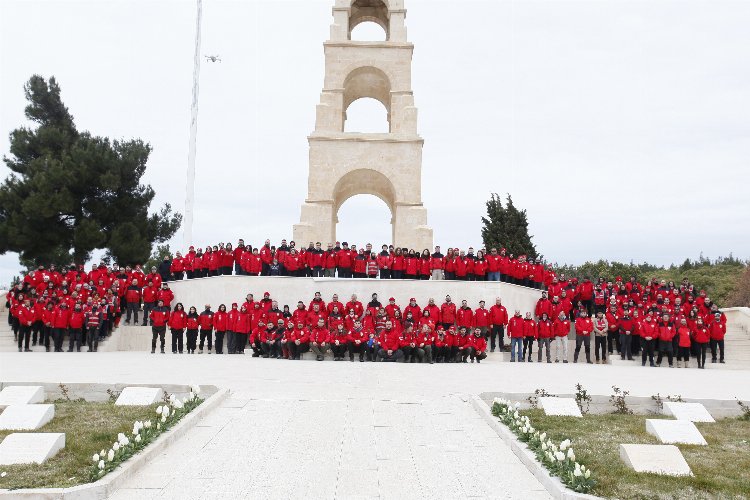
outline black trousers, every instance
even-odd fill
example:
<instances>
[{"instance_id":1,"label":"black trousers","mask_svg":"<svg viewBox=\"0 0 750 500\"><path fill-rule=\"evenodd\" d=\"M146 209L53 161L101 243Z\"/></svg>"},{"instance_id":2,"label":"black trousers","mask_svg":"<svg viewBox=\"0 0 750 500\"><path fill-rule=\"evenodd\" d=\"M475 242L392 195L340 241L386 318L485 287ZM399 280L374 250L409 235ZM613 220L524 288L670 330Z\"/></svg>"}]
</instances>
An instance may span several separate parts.
<instances>
[{"instance_id":1,"label":"black trousers","mask_svg":"<svg viewBox=\"0 0 750 500\"><path fill-rule=\"evenodd\" d=\"M707 341L706 343L696 343L698 351L697 353L698 367L705 367L706 356L708 345Z\"/></svg>"},{"instance_id":2,"label":"black trousers","mask_svg":"<svg viewBox=\"0 0 750 500\"><path fill-rule=\"evenodd\" d=\"M82 328L71 328L69 331L69 351L73 351L74 343L77 350L80 351L81 345L82 344L83 330Z\"/></svg>"},{"instance_id":3,"label":"black trousers","mask_svg":"<svg viewBox=\"0 0 750 500\"><path fill-rule=\"evenodd\" d=\"M146 326L149 320L150 311L154 308L155 304L154 302L144 302L143 307L143 319L142 326Z\"/></svg>"},{"instance_id":4,"label":"black trousers","mask_svg":"<svg viewBox=\"0 0 750 500\"><path fill-rule=\"evenodd\" d=\"M186 333L187 340L186 345L187 343L187 351L194 351L197 346L198 329L187 329L187 335Z\"/></svg>"},{"instance_id":5,"label":"black trousers","mask_svg":"<svg viewBox=\"0 0 750 500\"><path fill-rule=\"evenodd\" d=\"M50 347L51 334L52 328L43 324L41 332L41 335L39 339L39 345L44 345L48 351Z\"/></svg>"},{"instance_id":6,"label":"black trousers","mask_svg":"<svg viewBox=\"0 0 750 500\"><path fill-rule=\"evenodd\" d=\"M64 336L67 331L67 328L53 328L52 331L53 336L54 348L55 352L62 352L62 348L63 344Z\"/></svg>"},{"instance_id":7,"label":"black trousers","mask_svg":"<svg viewBox=\"0 0 750 500\"><path fill-rule=\"evenodd\" d=\"M582 345L584 345L587 362L591 362L590 349L590 335L576 335L576 345L574 355L574 362L577 362L579 355L580 350Z\"/></svg>"},{"instance_id":8,"label":"black trousers","mask_svg":"<svg viewBox=\"0 0 750 500\"><path fill-rule=\"evenodd\" d=\"M663 356L665 353L667 356L670 367L673 363L673 349L671 341L667 341L659 340L658 343L658 355L656 363L659 364L662 362Z\"/></svg>"},{"instance_id":9,"label":"black trousers","mask_svg":"<svg viewBox=\"0 0 750 500\"><path fill-rule=\"evenodd\" d=\"M654 354L656 341L655 339L647 340L644 338L641 343L642 345L642 350L641 357L642 365L645 365L647 358L651 366L654 364Z\"/></svg>"},{"instance_id":10,"label":"black trousers","mask_svg":"<svg viewBox=\"0 0 750 500\"><path fill-rule=\"evenodd\" d=\"M261 348L263 353L263 357L275 357L281 355L281 348L280 341L276 340L278 341L273 341L269 343L265 342L261 343Z\"/></svg>"},{"instance_id":11,"label":"black trousers","mask_svg":"<svg viewBox=\"0 0 750 500\"><path fill-rule=\"evenodd\" d=\"M349 342L349 355L350 359L354 359L355 354L358 354L360 360L364 360L366 352L366 344L367 343L363 342L359 344L355 344L354 342Z\"/></svg>"},{"instance_id":12,"label":"black trousers","mask_svg":"<svg viewBox=\"0 0 750 500\"><path fill-rule=\"evenodd\" d=\"M226 331L227 341L227 350L228 354L234 354L236 351L236 335L233 331L229 330Z\"/></svg>"},{"instance_id":13,"label":"black trousers","mask_svg":"<svg viewBox=\"0 0 750 500\"><path fill-rule=\"evenodd\" d=\"M380 279L390 279L391 277L391 270L389 269L380 269Z\"/></svg>"},{"instance_id":14,"label":"black trousers","mask_svg":"<svg viewBox=\"0 0 750 500\"><path fill-rule=\"evenodd\" d=\"M710 345L712 356L712 362L715 362L717 359L717 347L719 352L719 360L724 362L724 340L718 340L710 339Z\"/></svg>"},{"instance_id":15,"label":"black trousers","mask_svg":"<svg viewBox=\"0 0 750 500\"><path fill-rule=\"evenodd\" d=\"M345 343L337 345L335 343L331 343L331 348L334 358L344 358L348 349L348 343Z\"/></svg>"},{"instance_id":16,"label":"black trousers","mask_svg":"<svg viewBox=\"0 0 750 500\"><path fill-rule=\"evenodd\" d=\"M446 346L442 346L438 347L433 345L432 350L432 355L434 360L439 363L442 362L446 362L450 352L450 348Z\"/></svg>"},{"instance_id":17,"label":"black trousers","mask_svg":"<svg viewBox=\"0 0 750 500\"><path fill-rule=\"evenodd\" d=\"M631 344L632 342L632 335L628 335L624 333L620 333L620 351L621 359L625 359L632 360Z\"/></svg>"},{"instance_id":18,"label":"black trousers","mask_svg":"<svg viewBox=\"0 0 750 500\"><path fill-rule=\"evenodd\" d=\"M608 351L611 355L614 352L620 352L620 343L619 332L616 330L612 331L610 330L607 335L608 343Z\"/></svg>"},{"instance_id":19,"label":"black trousers","mask_svg":"<svg viewBox=\"0 0 750 500\"><path fill-rule=\"evenodd\" d=\"M31 325L19 325L18 332L18 349L29 349L29 346L31 334Z\"/></svg>"},{"instance_id":20,"label":"black trousers","mask_svg":"<svg viewBox=\"0 0 750 500\"><path fill-rule=\"evenodd\" d=\"M395 362L403 357L403 352L399 349L394 350L390 356L386 349L381 348L378 352L377 357L382 361L386 361Z\"/></svg>"},{"instance_id":21,"label":"black trousers","mask_svg":"<svg viewBox=\"0 0 750 500\"><path fill-rule=\"evenodd\" d=\"M240 333L234 333L235 341L235 352L243 353L245 349L248 341L248 334Z\"/></svg>"},{"instance_id":22,"label":"black trousers","mask_svg":"<svg viewBox=\"0 0 750 500\"><path fill-rule=\"evenodd\" d=\"M128 302L126 306L127 310L126 319L126 323L130 323L131 319L131 313L134 317L134 323L138 324L138 315L140 308L140 302Z\"/></svg>"},{"instance_id":23,"label":"black trousers","mask_svg":"<svg viewBox=\"0 0 750 500\"><path fill-rule=\"evenodd\" d=\"M300 343L298 346L295 342L291 342L287 344L291 359L300 359L300 355L306 352L309 352L310 348L309 343Z\"/></svg>"},{"instance_id":24,"label":"black trousers","mask_svg":"<svg viewBox=\"0 0 750 500\"><path fill-rule=\"evenodd\" d=\"M607 336L595 336L595 346L594 350L595 358L598 361L600 358L600 350L601 352L601 359L606 362L607 348Z\"/></svg>"},{"instance_id":25,"label":"black trousers","mask_svg":"<svg viewBox=\"0 0 750 500\"><path fill-rule=\"evenodd\" d=\"M183 343L184 339L183 337L184 329L171 329L172 339L172 352L175 353L177 352L182 353L183 351Z\"/></svg>"},{"instance_id":26,"label":"black trousers","mask_svg":"<svg viewBox=\"0 0 750 500\"><path fill-rule=\"evenodd\" d=\"M420 347L416 347L414 350L414 354L417 358L418 362L422 363L425 362L429 363L433 363L433 346L429 344L425 344L424 346Z\"/></svg>"},{"instance_id":27,"label":"black trousers","mask_svg":"<svg viewBox=\"0 0 750 500\"><path fill-rule=\"evenodd\" d=\"M223 331L216 331L215 334L215 353L218 354L223 354L223 343L225 332Z\"/></svg>"},{"instance_id":28,"label":"black trousers","mask_svg":"<svg viewBox=\"0 0 750 500\"><path fill-rule=\"evenodd\" d=\"M531 362L532 350L533 352L533 346L535 339L533 336L526 336L523 340L523 348L522 359L527 358L527 349L528 351L528 358Z\"/></svg>"},{"instance_id":29,"label":"black trousers","mask_svg":"<svg viewBox=\"0 0 750 500\"><path fill-rule=\"evenodd\" d=\"M690 346L686 347L678 346L677 362L681 360L686 362L689 361L690 357Z\"/></svg>"},{"instance_id":30,"label":"black trousers","mask_svg":"<svg viewBox=\"0 0 750 500\"><path fill-rule=\"evenodd\" d=\"M42 330L44 325L42 321L34 321L31 326L32 338L32 342L35 346L36 344L38 339L41 335Z\"/></svg>"},{"instance_id":31,"label":"black trousers","mask_svg":"<svg viewBox=\"0 0 750 500\"><path fill-rule=\"evenodd\" d=\"M156 350L157 338L158 337L160 341L160 346L163 353L165 345L165 340L166 326L159 326L161 327L152 326L152 350ZM89 340L89 348L91 348L91 340Z\"/></svg>"},{"instance_id":32,"label":"black trousers","mask_svg":"<svg viewBox=\"0 0 750 500\"><path fill-rule=\"evenodd\" d=\"M491 329L490 336L490 345L491 351L495 351L496 341L496 337L498 342L497 345L501 351L504 346L504 325L493 325Z\"/></svg>"},{"instance_id":33,"label":"black trousers","mask_svg":"<svg viewBox=\"0 0 750 500\"><path fill-rule=\"evenodd\" d=\"M204 349L204 345L207 340L207 347L208 351L212 351L212 330L208 330L200 329L200 341L199 348L201 351Z\"/></svg>"},{"instance_id":34,"label":"black trousers","mask_svg":"<svg viewBox=\"0 0 750 500\"><path fill-rule=\"evenodd\" d=\"M86 343L88 347L89 351L96 351L98 347L98 341L99 331L98 333L99 326L98 325L94 326L90 326L87 330Z\"/></svg>"},{"instance_id":35,"label":"black trousers","mask_svg":"<svg viewBox=\"0 0 750 500\"><path fill-rule=\"evenodd\" d=\"M471 349L470 353L470 357L472 360L476 360L478 362L486 358L488 353L484 352L478 354L474 348L469 348Z\"/></svg>"},{"instance_id":36,"label":"black trousers","mask_svg":"<svg viewBox=\"0 0 750 500\"><path fill-rule=\"evenodd\" d=\"M416 361L416 352L415 354L416 348L409 346L405 346L401 348L401 350L403 354L404 362L408 362L410 357L412 362Z\"/></svg>"}]
</instances>

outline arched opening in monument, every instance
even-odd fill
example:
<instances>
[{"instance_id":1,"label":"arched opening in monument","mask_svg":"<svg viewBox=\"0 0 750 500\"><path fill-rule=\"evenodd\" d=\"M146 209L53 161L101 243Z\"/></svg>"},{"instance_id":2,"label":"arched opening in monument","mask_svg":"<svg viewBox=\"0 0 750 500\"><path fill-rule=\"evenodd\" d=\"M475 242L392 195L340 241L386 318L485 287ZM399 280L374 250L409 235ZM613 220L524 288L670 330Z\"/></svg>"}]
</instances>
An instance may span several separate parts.
<instances>
[{"instance_id":1,"label":"arched opening in monument","mask_svg":"<svg viewBox=\"0 0 750 500\"><path fill-rule=\"evenodd\" d=\"M373 195L356 195L345 201L339 209L337 217L336 232L336 241L346 241L350 244L355 243L358 248L364 248L367 243L371 243L375 252L379 252L382 244L391 244L393 240L392 213L383 200Z\"/></svg>"},{"instance_id":2,"label":"arched opening in monument","mask_svg":"<svg viewBox=\"0 0 750 500\"><path fill-rule=\"evenodd\" d=\"M353 0L351 8L349 22L349 37L352 41L358 39L353 37L353 32L361 23L374 23L380 26L384 33L385 37L376 39L364 39L365 41L388 40L389 36L389 29L388 6L383 0Z\"/></svg>"},{"instance_id":3,"label":"arched opening in monument","mask_svg":"<svg viewBox=\"0 0 750 500\"><path fill-rule=\"evenodd\" d=\"M375 245L376 237L380 239L386 237L383 242L393 242L393 223L395 219L394 211L396 196L395 188L391 181L384 174L372 169L358 169L351 171L339 179L333 190L333 211L332 232L338 241L355 241L361 244L362 238ZM354 209L353 221L344 223L340 230L345 231L355 231L355 225L362 236L356 240L345 232L339 233L340 210L344 203L353 198L362 198L362 195L369 195L380 200L380 204L373 205L371 201L366 206L361 206L356 202L352 205ZM370 235L377 225L376 221L381 220L378 208L384 203L389 214L387 219L391 224L390 233L383 236L379 234Z\"/></svg>"},{"instance_id":4,"label":"arched opening in monument","mask_svg":"<svg viewBox=\"0 0 750 500\"><path fill-rule=\"evenodd\" d=\"M388 133L390 128L388 118L388 112L382 103L373 98L360 98L353 102L347 109L345 113L344 132L373 133Z\"/></svg>"},{"instance_id":5,"label":"arched opening in monument","mask_svg":"<svg viewBox=\"0 0 750 500\"><path fill-rule=\"evenodd\" d=\"M361 41L370 42L387 41L387 34L385 29L379 24L372 21L362 22L352 29L350 36L351 41Z\"/></svg>"},{"instance_id":6,"label":"arched opening in monument","mask_svg":"<svg viewBox=\"0 0 750 500\"><path fill-rule=\"evenodd\" d=\"M388 128L386 132L390 131L391 91L391 85L390 80L386 74L378 68L370 66L364 66L355 69L348 74L343 83L344 92L343 93L343 109L341 126L340 131L345 131L344 125L347 120L347 112L351 104L360 99L365 98L370 98L379 101L386 110L386 116L388 123Z\"/></svg>"}]
</instances>

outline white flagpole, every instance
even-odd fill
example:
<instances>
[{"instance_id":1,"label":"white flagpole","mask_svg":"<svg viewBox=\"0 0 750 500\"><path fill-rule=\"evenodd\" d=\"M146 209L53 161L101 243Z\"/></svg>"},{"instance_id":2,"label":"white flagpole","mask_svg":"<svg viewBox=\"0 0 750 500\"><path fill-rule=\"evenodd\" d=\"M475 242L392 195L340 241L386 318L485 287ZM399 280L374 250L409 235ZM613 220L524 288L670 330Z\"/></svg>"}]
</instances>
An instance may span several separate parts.
<instances>
[{"instance_id":1,"label":"white flagpole","mask_svg":"<svg viewBox=\"0 0 750 500\"><path fill-rule=\"evenodd\" d=\"M199 91L200 61L201 31L202 5L202 0L197 0L197 12L193 80L189 148L186 189L184 227L184 244L183 251L187 251L192 244L193 215L195 183L196 141L197 133L198 101Z\"/></svg>"}]
</instances>

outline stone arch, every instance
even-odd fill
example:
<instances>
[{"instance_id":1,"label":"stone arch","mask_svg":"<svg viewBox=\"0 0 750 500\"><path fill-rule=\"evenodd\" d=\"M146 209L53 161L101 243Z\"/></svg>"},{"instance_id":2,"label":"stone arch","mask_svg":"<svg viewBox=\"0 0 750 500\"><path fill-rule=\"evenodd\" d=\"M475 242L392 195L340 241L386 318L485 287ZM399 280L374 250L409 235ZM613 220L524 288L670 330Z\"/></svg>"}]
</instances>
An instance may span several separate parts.
<instances>
[{"instance_id":1,"label":"stone arch","mask_svg":"<svg viewBox=\"0 0 750 500\"><path fill-rule=\"evenodd\" d=\"M346 121L346 114L349 107L353 102L361 98L372 98L378 100L386 109L389 131L391 127L391 83L390 79L385 72L378 68L371 66L361 66L351 71L344 80L343 105L342 120L340 130L344 132L344 124Z\"/></svg>"},{"instance_id":2,"label":"stone arch","mask_svg":"<svg viewBox=\"0 0 750 500\"><path fill-rule=\"evenodd\" d=\"M349 31L348 35L350 40L352 30L359 24L366 22L373 22L379 25L385 32L386 36L386 40L389 40L389 9L387 1L383 0L353 0L351 3L349 21Z\"/></svg>"},{"instance_id":3,"label":"stone arch","mask_svg":"<svg viewBox=\"0 0 750 500\"><path fill-rule=\"evenodd\" d=\"M397 196L395 187L389 178L380 172L372 169L357 169L350 171L341 177L335 185L333 189L332 196L333 204L332 209L332 233L335 238L336 226L338 222L338 212L345 201L354 196L362 194L367 194L375 196L381 199L386 205L391 213L391 224L394 225L396 211L395 211Z\"/></svg>"}]
</instances>

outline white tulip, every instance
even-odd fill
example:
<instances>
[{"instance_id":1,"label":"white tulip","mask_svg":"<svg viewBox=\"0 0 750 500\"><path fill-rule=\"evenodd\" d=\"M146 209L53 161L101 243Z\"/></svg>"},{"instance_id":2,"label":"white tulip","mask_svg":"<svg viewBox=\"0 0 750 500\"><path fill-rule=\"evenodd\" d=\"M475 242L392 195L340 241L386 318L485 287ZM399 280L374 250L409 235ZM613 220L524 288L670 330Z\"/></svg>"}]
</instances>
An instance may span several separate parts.
<instances>
[{"instance_id":1,"label":"white tulip","mask_svg":"<svg viewBox=\"0 0 750 500\"><path fill-rule=\"evenodd\" d=\"M93 463L94 462L98 462L100 459L100 458L99 454L94 454L92 458Z\"/></svg>"},{"instance_id":2,"label":"white tulip","mask_svg":"<svg viewBox=\"0 0 750 500\"><path fill-rule=\"evenodd\" d=\"M7 476L7 472L3 471L4 472L0 473L0 478L3 478Z\"/></svg>"},{"instance_id":3,"label":"white tulip","mask_svg":"<svg viewBox=\"0 0 750 500\"><path fill-rule=\"evenodd\" d=\"M117 436L118 441L121 441L126 438L125 434L123 433L118 433L118 438Z\"/></svg>"},{"instance_id":4,"label":"white tulip","mask_svg":"<svg viewBox=\"0 0 750 500\"><path fill-rule=\"evenodd\" d=\"M164 423L166 422L167 418L167 417L163 415L161 419L161 422Z\"/></svg>"},{"instance_id":5,"label":"white tulip","mask_svg":"<svg viewBox=\"0 0 750 500\"><path fill-rule=\"evenodd\" d=\"M161 405L157 407L156 411L157 415L161 415L163 410L163 408Z\"/></svg>"},{"instance_id":6,"label":"white tulip","mask_svg":"<svg viewBox=\"0 0 750 500\"><path fill-rule=\"evenodd\" d=\"M571 461L575 461L576 457L575 458L575 454L570 453L569 452L568 457Z\"/></svg>"},{"instance_id":7,"label":"white tulip","mask_svg":"<svg viewBox=\"0 0 750 500\"><path fill-rule=\"evenodd\" d=\"M157 421L156 429L159 430L161 429L161 424L158 422Z\"/></svg>"},{"instance_id":8,"label":"white tulip","mask_svg":"<svg viewBox=\"0 0 750 500\"><path fill-rule=\"evenodd\" d=\"M542 442L541 447L542 450L545 451L548 449L547 444L544 442Z\"/></svg>"},{"instance_id":9,"label":"white tulip","mask_svg":"<svg viewBox=\"0 0 750 500\"><path fill-rule=\"evenodd\" d=\"M578 468L574 470L573 475L576 477L581 477L583 473L581 472L582 471Z\"/></svg>"},{"instance_id":10,"label":"white tulip","mask_svg":"<svg viewBox=\"0 0 750 500\"><path fill-rule=\"evenodd\" d=\"M101 457L104 457L106 454L106 452L103 448L99 453Z\"/></svg>"},{"instance_id":11,"label":"white tulip","mask_svg":"<svg viewBox=\"0 0 750 500\"><path fill-rule=\"evenodd\" d=\"M586 470L584 474L584 476L586 479L590 478L591 474L591 471L590 470Z\"/></svg>"},{"instance_id":12,"label":"white tulip","mask_svg":"<svg viewBox=\"0 0 750 500\"><path fill-rule=\"evenodd\" d=\"M112 449L116 452L119 451L120 446L118 442L115 442L113 445Z\"/></svg>"},{"instance_id":13,"label":"white tulip","mask_svg":"<svg viewBox=\"0 0 750 500\"><path fill-rule=\"evenodd\" d=\"M502 399L495 397L493 400L493 404L502 404Z\"/></svg>"},{"instance_id":14,"label":"white tulip","mask_svg":"<svg viewBox=\"0 0 750 500\"><path fill-rule=\"evenodd\" d=\"M560 445L560 449L564 451L566 449L571 445L571 441L569 439L565 439L567 440L562 441Z\"/></svg>"},{"instance_id":15,"label":"white tulip","mask_svg":"<svg viewBox=\"0 0 750 500\"><path fill-rule=\"evenodd\" d=\"M516 409L519 409L521 405L520 406L520 402L516 402L514 406L515 406Z\"/></svg>"},{"instance_id":16,"label":"white tulip","mask_svg":"<svg viewBox=\"0 0 750 500\"><path fill-rule=\"evenodd\" d=\"M115 453L113 449L110 449L108 453L107 454L107 461L111 462L114 459Z\"/></svg>"},{"instance_id":17,"label":"white tulip","mask_svg":"<svg viewBox=\"0 0 750 500\"><path fill-rule=\"evenodd\" d=\"M539 436L540 440L544 441L546 438L547 436L545 431L544 433L543 433Z\"/></svg>"},{"instance_id":18,"label":"white tulip","mask_svg":"<svg viewBox=\"0 0 750 500\"><path fill-rule=\"evenodd\" d=\"M138 434L135 438L135 442L138 443L140 443L142 439L140 434Z\"/></svg>"},{"instance_id":19,"label":"white tulip","mask_svg":"<svg viewBox=\"0 0 750 500\"><path fill-rule=\"evenodd\" d=\"M555 456L556 460L562 462L565 458L565 457L564 453L558 451L558 452L555 453Z\"/></svg>"},{"instance_id":20,"label":"white tulip","mask_svg":"<svg viewBox=\"0 0 750 500\"><path fill-rule=\"evenodd\" d=\"M162 413L163 417L168 417L170 414L170 409L169 407L165 405L163 408Z\"/></svg>"},{"instance_id":21,"label":"white tulip","mask_svg":"<svg viewBox=\"0 0 750 500\"><path fill-rule=\"evenodd\" d=\"M169 397L169 402L171 403L175 403L173 402L177 399L176 398L175 394L171 394Z\"/></svg>"},{"instance_id":22,"label":"white tulip","mask_svg":"<svg viewBox=\"0 0 750 500\"><path fill-rule=\"evenodd\" d=\"M150 420L149 420L144 423L144 427L148 429L152 427L151 426L152 424Z\"/></svg>"},{"instance_id":23,"label":"white tulip","mask_svg":"<svg viewBox=\"0 0 750 500\"><path fill-rule=\"evenodd\" d=\"M199 385L195 384L197 385L193 385L191 389L192 392L197 395L201 393L201 389Z\"/></svg>"},{"instance_id":24,"label":"white tulip","mask_svg":"<svg viewBox=\"0 0 750 500\"><path fill-rule=\"evenodd\" d=\"M98 467L101 471L102 470L105 468L105 464L104 460L100 460L98 463Z\"/></svg>"},{"instance_id":25,"label":"white tulip","mask_svg":"<svg viewBox=\"0 0 750 500\"><path fill-rule=\"evenodd\" d=\"M129 445L130 442L128 438L126 436L121 443L120 442L121 446L125 446Z\"/></svg>"}]
</instances>

